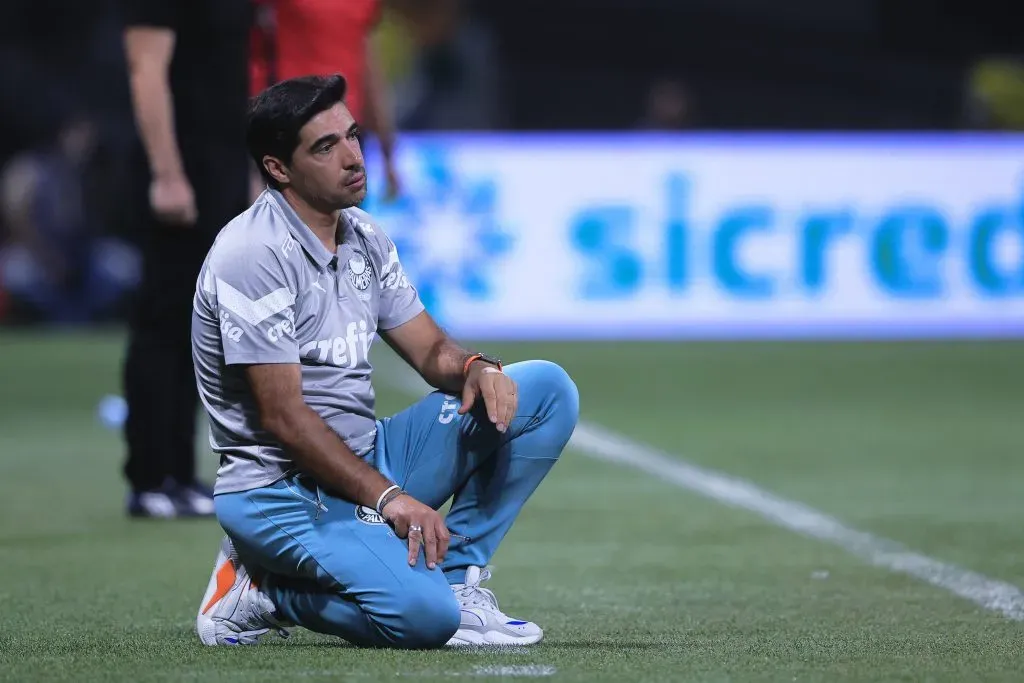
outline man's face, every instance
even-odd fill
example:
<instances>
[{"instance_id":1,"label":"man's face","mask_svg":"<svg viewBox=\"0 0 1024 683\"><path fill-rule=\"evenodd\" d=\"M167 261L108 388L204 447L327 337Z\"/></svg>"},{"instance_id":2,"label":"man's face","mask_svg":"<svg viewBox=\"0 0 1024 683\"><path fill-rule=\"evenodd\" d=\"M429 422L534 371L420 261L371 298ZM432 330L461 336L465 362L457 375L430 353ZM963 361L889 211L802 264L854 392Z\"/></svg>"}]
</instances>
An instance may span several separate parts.
<instances>
[{"instance_id":1,"label":"man's face","mask_svg":"<svg viewBox=\"0 0 1024 683\"><path fill-rule=\"evenodd\" d=\"M318 208L333 210L356 206L366 197L367 183L363 158L358 139L359 130L350 112L344 104L339 103L315 116L301 129L299 142L288 170L288 180L299 195Z\"/></svg>"}]
</instances>

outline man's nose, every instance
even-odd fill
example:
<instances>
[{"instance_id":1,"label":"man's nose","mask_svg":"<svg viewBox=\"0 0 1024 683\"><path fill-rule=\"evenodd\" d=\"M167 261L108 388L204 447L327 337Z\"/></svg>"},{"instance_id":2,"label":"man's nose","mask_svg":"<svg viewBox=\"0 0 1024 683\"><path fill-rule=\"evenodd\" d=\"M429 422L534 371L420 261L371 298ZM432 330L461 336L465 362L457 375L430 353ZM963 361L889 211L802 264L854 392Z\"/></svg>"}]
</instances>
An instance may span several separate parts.
<instances>
[{"instance_id":1,"label":"man's nose","mask_svg":"<svg viewBox=\"0 0 1024 683\"><path fill-rule=\"evenodd\" d=\"M357 141L353 141L343 145L343 164L345 168L351 168L361 166L363 161L362 159L361 150Z\"/></svg>"}]
</instances>

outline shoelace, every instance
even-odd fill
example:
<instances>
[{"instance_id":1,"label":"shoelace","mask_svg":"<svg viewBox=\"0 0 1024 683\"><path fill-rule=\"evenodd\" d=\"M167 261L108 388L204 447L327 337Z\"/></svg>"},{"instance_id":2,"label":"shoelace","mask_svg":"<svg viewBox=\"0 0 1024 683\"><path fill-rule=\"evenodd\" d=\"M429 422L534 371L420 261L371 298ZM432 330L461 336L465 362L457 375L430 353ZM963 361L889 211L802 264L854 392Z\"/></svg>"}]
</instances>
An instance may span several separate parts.
<instances>
[{"instance_id":1,"label":"shoelace","mask_svg":"<svg viewBox=\"0 0 1024 683\"><path fill-rule=\"evenodd\" d=\"M260 629L262 633L266 633L273 629L279 637L285 639L290 636L290 632L274 617L272 613L267 611L266 606L262 604L263 600L259 599L252 601L249 620L249 624L266 624L271 627ZM258 590L254 588L249 590Z\"/></svg>"},{"instance_id":2,"label":"shoelace","mask_svg":"<svg viewBox=\"0 0 1024 683\"><path fill-rule=\"evenodd\" d=\"M485 569L481 573L477 582L464 584L455 594L460 598L465 600L472 606L479 606L492 608L500 613L497 600L492 591L479 585L482 582L491 578L490 571Z\"/></svg>"},{"instance_id":3,"label":"shoelace","mask_svg":"<svg viewBox=\"0 0 1024 683\"><path fill-rule=\"evenodd\" d=\"M286 639L290 637L290 632L269 614L263 614L264 621L272 626L271 630L275 631L278 636L283 639Z\"/></svg>"}]
</instances>

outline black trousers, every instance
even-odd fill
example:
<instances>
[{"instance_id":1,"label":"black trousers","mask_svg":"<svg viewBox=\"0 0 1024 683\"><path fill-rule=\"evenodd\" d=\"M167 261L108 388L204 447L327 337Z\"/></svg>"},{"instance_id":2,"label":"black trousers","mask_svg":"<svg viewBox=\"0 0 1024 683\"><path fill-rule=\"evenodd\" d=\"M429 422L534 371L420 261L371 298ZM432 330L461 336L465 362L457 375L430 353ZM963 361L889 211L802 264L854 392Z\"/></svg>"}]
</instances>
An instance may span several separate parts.
<instances>
[{"instance_id":1,"label":"black trousers","mask_svg":"<svg viewBox=\"0 0 1024 683\"><path fill-rule=\"evenodd\" d=\"M243 163L231 168L221 168L221 173L201 174L213 182L206 182L197 174L190 176L196 194L199 219L196 225L187 227L163 225L149 212L148 203L136 202L142 209L136 212L143 257L143 279L130 320L128 345L123 365L123 391L129 410L124 427L127 455L122 472L135 492L157 488L169 478L185 485L196 480L196 420L199 402L191 350L191 323L193 299L201 266L219 230L247 206L247 168Z\"/></svg>"}]
</instances>

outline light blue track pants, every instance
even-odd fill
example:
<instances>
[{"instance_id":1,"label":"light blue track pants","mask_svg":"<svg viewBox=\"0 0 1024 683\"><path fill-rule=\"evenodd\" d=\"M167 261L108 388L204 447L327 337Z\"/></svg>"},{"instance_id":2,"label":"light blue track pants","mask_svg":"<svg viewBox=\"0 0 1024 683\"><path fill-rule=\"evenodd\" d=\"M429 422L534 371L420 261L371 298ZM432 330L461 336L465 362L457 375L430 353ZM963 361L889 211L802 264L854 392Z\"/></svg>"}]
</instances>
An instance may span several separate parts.
<instances>
[{"instance_id":1,"label":"light blue track pants","mask_svg":"<svg viewBox=\"0 0 1024 683\"><path fill-rule=\"evenodd\" d=\"M446 523L453 536L443 568L428 571L422 549L417 565L409 567L407 542L397 538L391 528L368 510L324 493L308 478L293 477L259 489L215 496L217 518L234 542L243 560L270 573L260 585L277 607L281 618L314 631L335 635L357 645L417 648L442 646L458 630L460 611L449 584L462 582L468 565L486 566L525 503L560 456L575 427L580 409L577 388L562 368L547 361L525 361L504 368L518 385L518 413L503 435L488 421L482 398L466 416L457 415L460 399L437 391L392 417L379 420L373 465L418 500L437 509L455 495Z\"/></svg>"}]
</instances>

